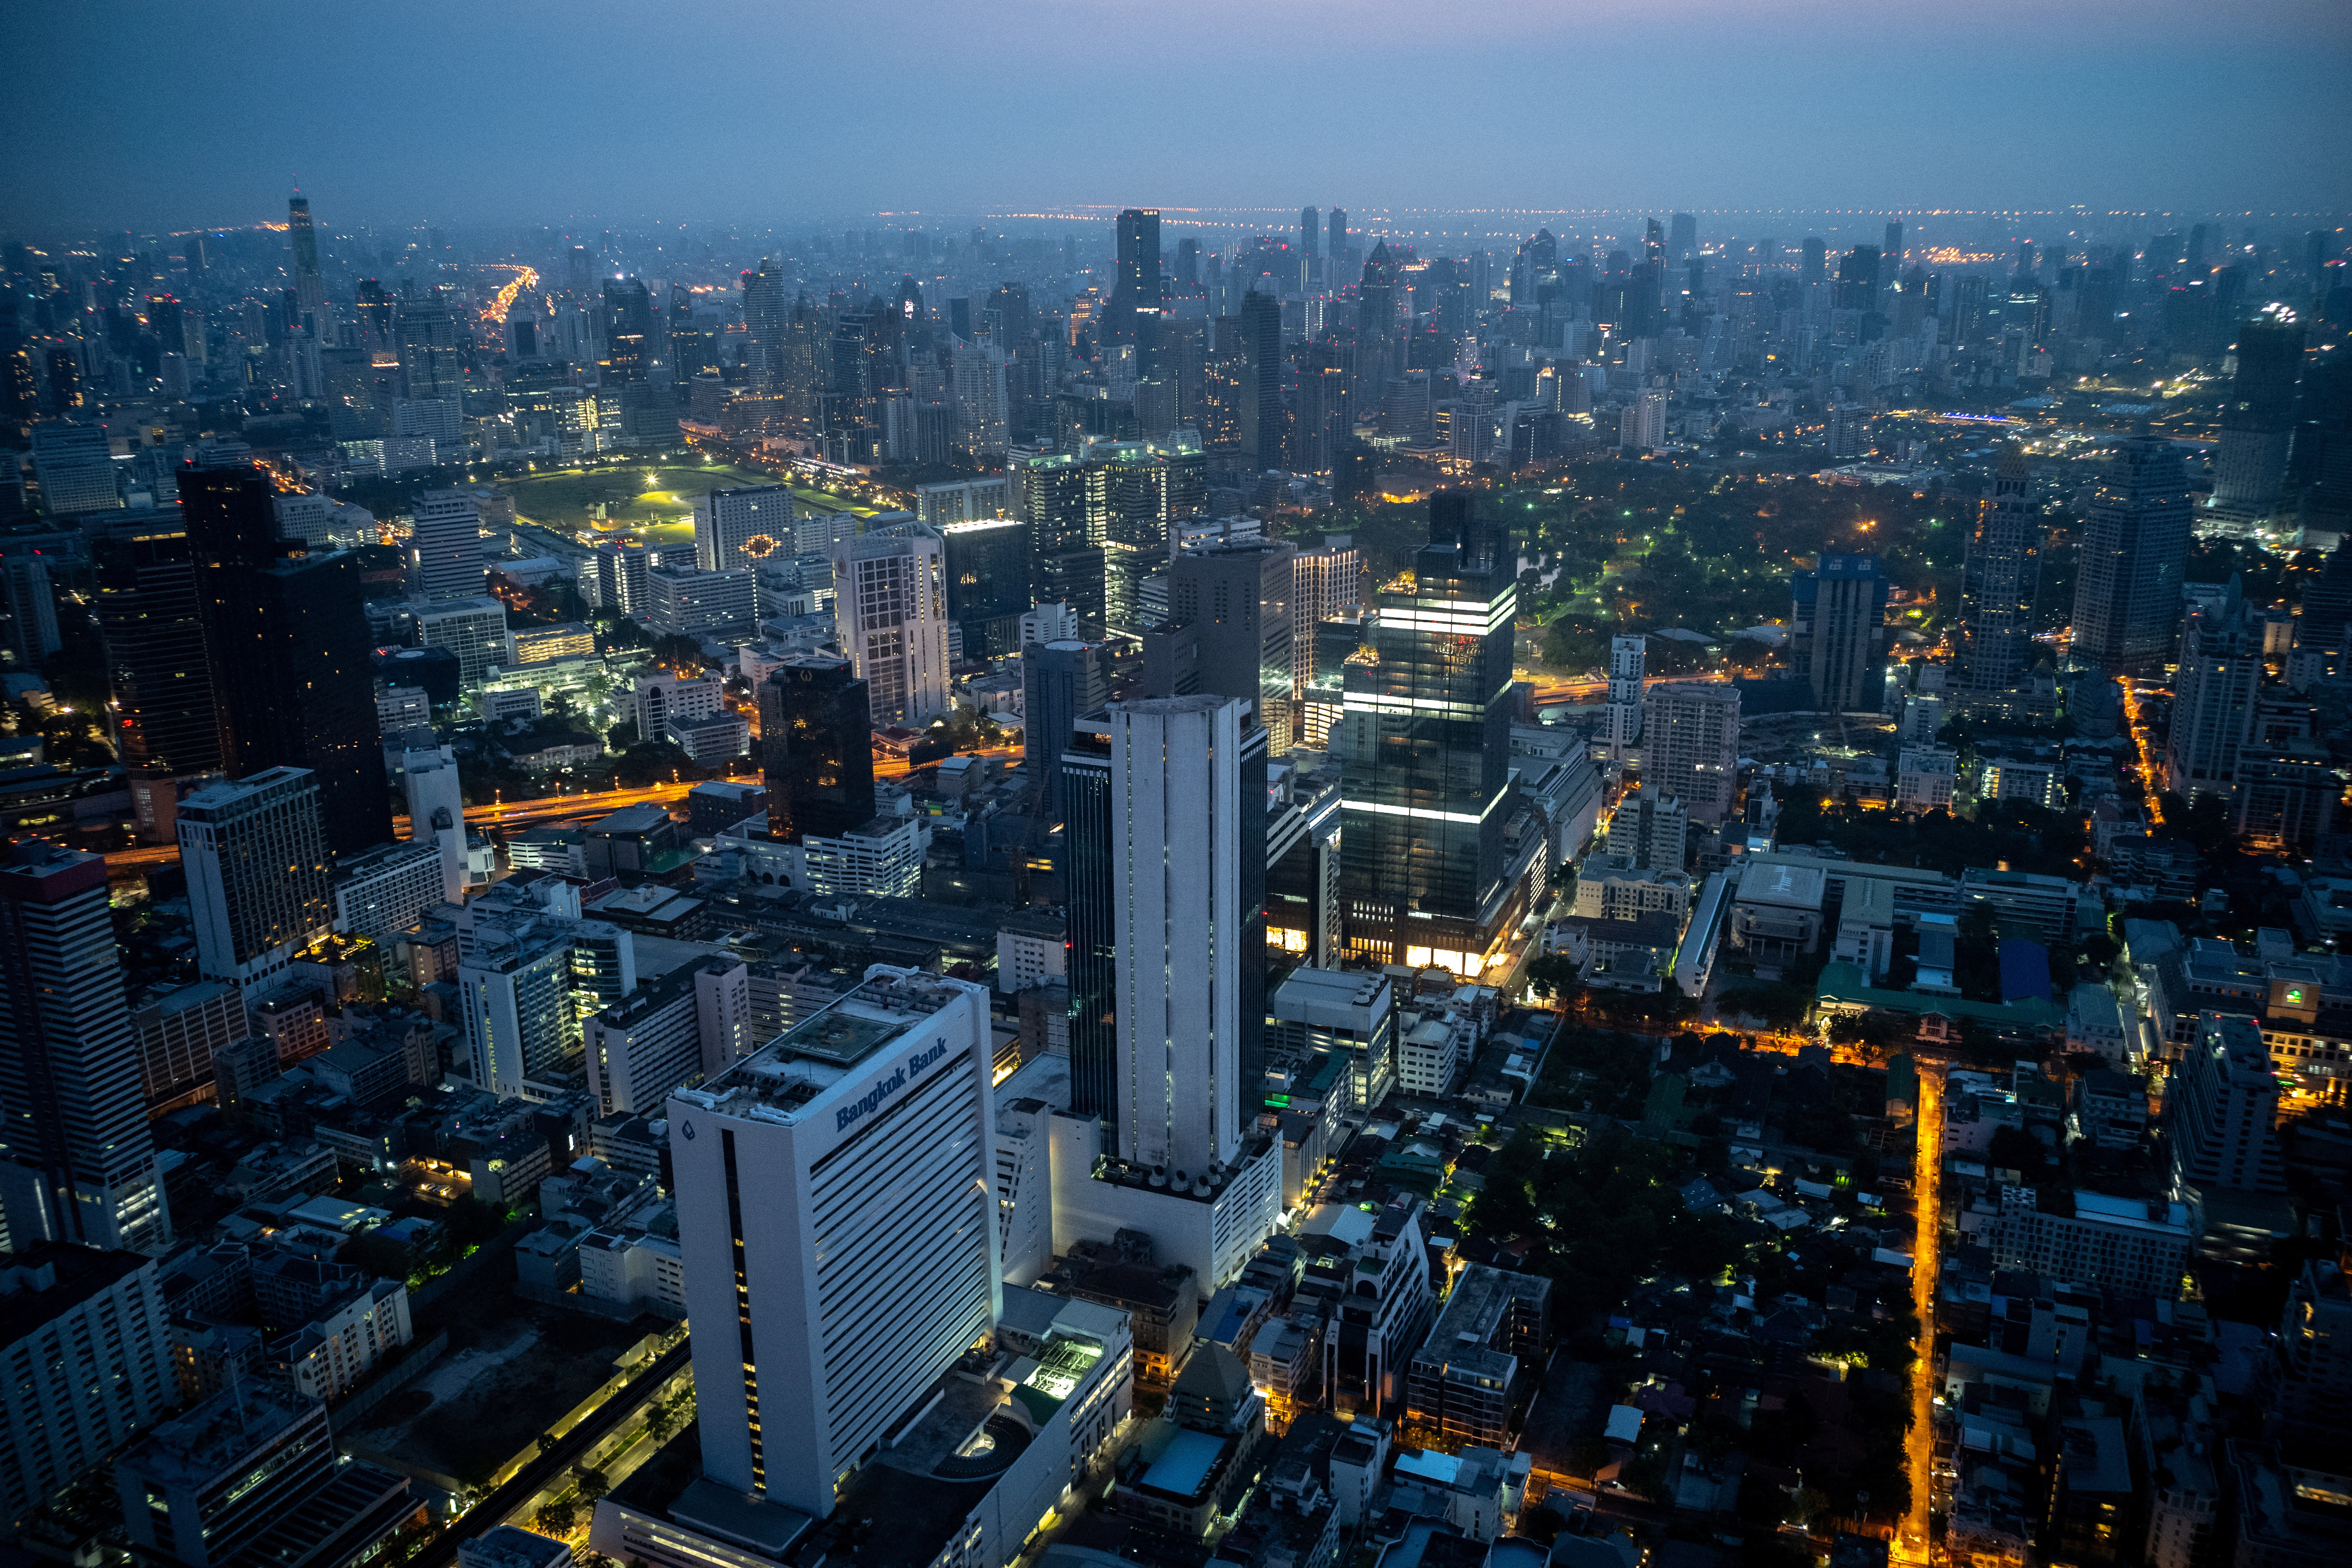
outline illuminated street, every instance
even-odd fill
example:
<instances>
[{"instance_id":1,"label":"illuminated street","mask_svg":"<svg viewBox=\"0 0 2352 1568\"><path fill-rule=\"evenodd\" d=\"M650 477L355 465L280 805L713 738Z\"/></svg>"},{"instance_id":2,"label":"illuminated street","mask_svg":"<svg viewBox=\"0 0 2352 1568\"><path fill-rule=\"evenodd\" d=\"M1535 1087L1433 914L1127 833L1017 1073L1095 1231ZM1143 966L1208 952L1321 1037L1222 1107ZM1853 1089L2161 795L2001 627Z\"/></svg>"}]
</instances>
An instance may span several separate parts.
<instances>
[{"instance_id":1,"label":"illuminated street","mask_svg":"<svg viewBox=\"0 0 2352 1568\"><path fill-rule=\"evenodd\" d=\"M1909 1433L1910 1510L1895 1542L1895 1562L1926 1566L1934 1555L1929 1526L1934 1493L1935 1410L1934 1312L1940 1222L1939 1192L1943 1064L1914 1058L1917 1070L1916 1142L1912 1189L1917 1221L1911 1274L1915 1311L1918 1324L1917 1354L1912 1368L1912 1422Z\"/></svg>"}]
</instances>

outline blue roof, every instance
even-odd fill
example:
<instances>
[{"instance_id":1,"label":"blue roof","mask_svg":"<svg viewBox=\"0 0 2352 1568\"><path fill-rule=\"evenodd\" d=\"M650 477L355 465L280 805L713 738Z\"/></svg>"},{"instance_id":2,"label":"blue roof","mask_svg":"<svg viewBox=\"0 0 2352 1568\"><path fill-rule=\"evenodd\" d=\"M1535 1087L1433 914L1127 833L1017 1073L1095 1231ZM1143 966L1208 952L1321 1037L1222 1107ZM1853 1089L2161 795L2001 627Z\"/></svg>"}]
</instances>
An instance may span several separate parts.
<instances>
[{"instance_id":1,"label":"blue roof","mask_svg":"<svg viewBox=\"0 0 2352 1568\"><path fill-rule=\"evenodd\" d=\"M1143 1484L1178 1497L1193 1497L1200 1491L1223 1448L1224 1441L1213 1435L1181 1427L1160 1458L1151 1464L1142 1478Z\"/></svg>"},{"instance_id":2,"label":"blue roof","mask_svg":"<svg viewBox=\"0 0 2352 1568\"><path fill-rule=\"evenodd\" d=\"M2047 951L2042 943L2027 939L2008 939L1999 944L2001 993L2004 1004L2031 998L2049 1002L2053 1000L2049 971Z\"/></svg>"}]
</instances>

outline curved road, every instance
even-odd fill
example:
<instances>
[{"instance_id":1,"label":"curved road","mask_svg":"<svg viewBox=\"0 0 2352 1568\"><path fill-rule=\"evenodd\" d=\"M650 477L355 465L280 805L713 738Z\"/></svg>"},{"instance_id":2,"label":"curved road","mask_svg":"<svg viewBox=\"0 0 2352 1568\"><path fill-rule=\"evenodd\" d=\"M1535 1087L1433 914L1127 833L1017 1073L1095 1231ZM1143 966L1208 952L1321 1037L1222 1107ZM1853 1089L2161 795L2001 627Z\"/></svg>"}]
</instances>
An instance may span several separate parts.
<instances>
[{"instance_id":1,"label":"curved road","mask_svg":"<svg viewBox=\"0 0 2352 1568\"><path fill-rule=\"evenodd\" d=\"M537 1456L450 1524L442 1534L410 1559L406 1568L446 1568L455 1561L459 1542L487 1531L507 1519L633 1415L650 1395L688 1363L690 1350L690 1335L664 1352L601 1406L579 1421L547 1451Z\"/></svg>"}]
</instances>

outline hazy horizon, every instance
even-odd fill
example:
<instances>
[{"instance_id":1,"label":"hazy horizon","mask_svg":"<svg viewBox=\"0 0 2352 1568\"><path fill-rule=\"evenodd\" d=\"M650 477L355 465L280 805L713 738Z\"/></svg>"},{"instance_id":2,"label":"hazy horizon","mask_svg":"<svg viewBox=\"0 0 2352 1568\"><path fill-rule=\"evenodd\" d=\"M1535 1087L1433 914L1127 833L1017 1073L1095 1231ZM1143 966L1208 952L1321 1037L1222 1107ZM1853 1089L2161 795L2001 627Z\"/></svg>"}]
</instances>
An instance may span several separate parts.
<instances>
[{"instance_id":1,"label":"hazy horizon","mask_svg":"<svg viewBox=\"0 0 2352 1568\"><path fill-rule=\"evenodd\" d=\"M1255 6L1209 0L1179 16L1118 1L1011 0L983 7L914 0L887 15L724 0L675 14L602 1L496 12L425 0L387 10L78 0L0 19L18 72L0 121L14 153L0 193L14 237L228 228L278 219L298 182L328 227L668 223L796 226L849 218L1091 222L1126 205L1265 214L1269 228L1307 201L1364 215L1489 216L1496 234L1570 214L1737 213L1752 234L1780 215L2060 216L2075 207L2161 217L2316 219L2352 211L2352 7L2307 0L2228 10L2177 0L2038 6L2014 0L1930 12L1834 1L1426 6L1313 0Z\"/></svg>"}]
</instances>

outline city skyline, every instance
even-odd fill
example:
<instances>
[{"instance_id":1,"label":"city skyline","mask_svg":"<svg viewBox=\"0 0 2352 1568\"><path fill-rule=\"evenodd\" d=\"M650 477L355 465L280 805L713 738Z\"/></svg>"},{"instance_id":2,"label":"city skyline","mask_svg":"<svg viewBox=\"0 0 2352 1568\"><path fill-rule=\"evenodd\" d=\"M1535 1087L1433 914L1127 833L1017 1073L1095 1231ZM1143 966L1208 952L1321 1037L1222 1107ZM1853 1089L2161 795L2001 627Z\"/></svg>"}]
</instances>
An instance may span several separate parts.
<instances>
[{"instance_id":1,"label":"city skyline","mask_svg":"<svg viewBox=\"0 0 2352 1568\"><path fill-rule=\"evenodd\" d=\"M1462 210L1743 206L2057 209L2076 204L2200 216L2352 206L2352 173L2328 152L2352 71L2352 21L2341 7L2299 2L2228 14L2195 5L1976 6L1966 14L1896 16L1842 2L1775 14L1705 0L1660 6L1454 7L1441 35L1398 47L1402 11L1297 3L1266 12L1215 3L1152 35L1150 71L1129 72L1108 100L1093 79L1117 32L1058 0L1031 0L988 13L995 44L1063 92L903 94L893 84L969 70L973 18L958 6L919 6L877 35L866 18L720 5L695 26L638 30L629 49L610 47L631 16L606 5L567 9L562 28L521 29L483 62L454 42L481 32L478 17L438 3L404 8L396 114L372 116L367 133L268 148L214 96L256 40L299 25L318 103L367 103L383 91L387 35L378 17L256 6L247 29L226 29L197 7L79 5L0 34L50 68L24 74L0 119L14 149L7 203L24 227L183 229L262 222L297 184L349 224L668 215L665 221L761 221L858 213L1034 213L1151 191L1166 208L1240 202L1278 214L1304 185L1365 210L1449 200ZM1461 122L1513 107L1558 140L1528 157L1465 160ZM1233 31L1246 23L1265 58L1300 60L1279 100L1232 113L1258 90ZM1407 101L1453 110L1419 136L1362 134ZM733 62L772 58L792 90L763 97L725 73ZM484 180L478 153L501 146L529 178ZM797 61L855 61L865 52L889 68L792 72ZM637 96L675 108L651 117L604 111Z\"/></svg>"}]
</instances>

